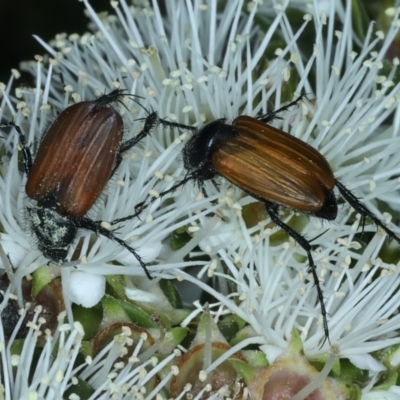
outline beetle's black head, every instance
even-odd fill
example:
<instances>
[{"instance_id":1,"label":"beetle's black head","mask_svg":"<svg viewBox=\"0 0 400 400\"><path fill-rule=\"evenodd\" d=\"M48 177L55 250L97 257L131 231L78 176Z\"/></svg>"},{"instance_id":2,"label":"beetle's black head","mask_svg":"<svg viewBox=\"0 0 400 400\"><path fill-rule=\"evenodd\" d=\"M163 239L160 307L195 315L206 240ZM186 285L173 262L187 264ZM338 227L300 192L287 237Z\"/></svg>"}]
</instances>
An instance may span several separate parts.
<instances>
[{"instance_id":1,"label":"beetle's black head","mask_svg":"<svg viewBox=\"0 0 400 400\"><path fill-rule=\"evenodd\" d=\"M184 165L185 167L197 180L202 181L211 179L215 177L216 172L212 164L212 154L223 142L237 136L237 134L232 125L225 124L226 119L222 118L209 123L195 133L186 144L183 151Z\"/></svg>"},{"instance_id":2,"label":"beetle's black head","mask_svg":"<svg viewBox=\"0 0 400 400\"><path fill-rule=\"evenodd\" d=\"M73 220L69 217L58 214L53 208L41 207L27 207L29 219L33 231L38 239L38 246L45 257L57 264L61 265L64 261L67 255L69 247L75 238L77 233L77 228Z\"/></svg>"}]
</instances>

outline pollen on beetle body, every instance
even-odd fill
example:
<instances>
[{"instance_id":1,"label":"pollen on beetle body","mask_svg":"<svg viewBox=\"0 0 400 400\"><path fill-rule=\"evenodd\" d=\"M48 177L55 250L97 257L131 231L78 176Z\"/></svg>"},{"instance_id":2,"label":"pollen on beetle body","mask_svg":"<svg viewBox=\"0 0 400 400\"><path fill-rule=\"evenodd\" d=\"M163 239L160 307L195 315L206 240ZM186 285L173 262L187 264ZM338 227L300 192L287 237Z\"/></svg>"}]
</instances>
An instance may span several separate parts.
<instances>
[{"instance_id":1,"label":"pollen on beetle body","mask_svg":"<svg viewBox=\"0 0 400 400\"><path fill-rule=\"evenodd\" d=\"M54 210L49 208L29 207L27 209L31 226L38 239L39 245L39 249L43 252L44 256L50 259L57 264L62 264L67 254L69 245L75 238L77 231L76 226L72 223L68 217L63 217Z\"/></svg>"},{"instance_id":2,"label":"pollen on beetle body","mask_svg":"<svg viewBox=\"0 0 400 400\"><path fill-rule=\"evenodd\" d=\"M25 189L27 195L36 205L26 207L31 228L38 240L38 247L45 257L60 266L65 262L70 246L75 240L79 229L86 229L115 241L128 250L137 260L144 270L149 279L151 277L142 259L133 248L113 234L111 226L135 216L133 215L110 222L94 221L85 216L105 189L106 185L115 172L122 160L124 152L128 151L147 135L147 131L142 130L132 139L122 142L123 130L122 117L112 105L118 103L126 107L124 98L136 101L135 97L122 89L117 89L94 100L79 102L70 106L60 113L43 136L35 157L31 155L30 145L26 144L25 137L20 127L12 123L7 124L16 130L19 136L27 177ZM117 184L124 186L125 182L117 179Z\"/></svg>"}]
</instances>

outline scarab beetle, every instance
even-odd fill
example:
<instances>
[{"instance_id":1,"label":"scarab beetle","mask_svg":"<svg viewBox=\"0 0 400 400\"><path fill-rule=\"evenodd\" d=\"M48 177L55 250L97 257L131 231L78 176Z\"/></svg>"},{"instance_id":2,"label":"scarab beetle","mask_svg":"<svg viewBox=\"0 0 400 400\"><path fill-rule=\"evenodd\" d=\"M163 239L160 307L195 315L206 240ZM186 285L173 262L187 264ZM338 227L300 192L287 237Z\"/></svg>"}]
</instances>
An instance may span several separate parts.
<instances>
[{"instance_id":1,"label":"scarab beetle","mask_svg":"<svg viewBox=\"0 0 400 400\"><path fill-rule=\"evenodd\" d=\"M325 337L329 340L329 332L322 292L311 252L312 248L310 241L281 220L278 212L280 206L327 220L334 220L337 216L338 207L334 190L335 186L342 196L361 216L361 223L363 227L367 217L384 230L390 238L395 239L400 245L400 238L382 223L379 218L360 202L355 195L336 179L329 164L322 154L305 142L268 124L281 112L298 103L305 96L303 94L295 100L277 110L266 113L255 118L243 115L236 118L229 124L225 118L217 119L200 128L171 122L157 117L155 112L148 113L147 122L152 126L159 124L169 127L175 127L192 131L193 135L187 142L183 150L184 165L187 171L185 178L170 189L160 194L161 197L191 180L197 181L200 185L205 181L220 176L226 179L263 203L272 221L291 236L307 253L309 269L315 283L322 314Z\"/></svg>"},{"instance_id":2,"label":"scarab beetle","mask_svg":"<svg viewBox=\"0 0 400 400\"><path fill-rule=\"evenodd\" d=\"M119 113L112 107L112 103L122 103L123 96L128 96L135 101L135 96L127 93L120 88L108 93L95 100L79 102L66 108L58 116L45 133L33 158L20 127L12 123L2 126L13 126L18 133L22 149L27 180L25 188L27 196L37 203L27 207L28 220L37 239L39 249L46 258L59 265L64 263L70 246L76 238L78 229L87 229L115 241L128 250L135 256L149 278L151 277L143 261L134 249L103 226L102 221L94 221L85 216L98 198L109 180L121 162L123 153L137 144L149 132L143 130L132 139L122 143L123 131L123 120ZM117 224L121 220L114 220L111 225Z\"/></svg>"}]
</instances>

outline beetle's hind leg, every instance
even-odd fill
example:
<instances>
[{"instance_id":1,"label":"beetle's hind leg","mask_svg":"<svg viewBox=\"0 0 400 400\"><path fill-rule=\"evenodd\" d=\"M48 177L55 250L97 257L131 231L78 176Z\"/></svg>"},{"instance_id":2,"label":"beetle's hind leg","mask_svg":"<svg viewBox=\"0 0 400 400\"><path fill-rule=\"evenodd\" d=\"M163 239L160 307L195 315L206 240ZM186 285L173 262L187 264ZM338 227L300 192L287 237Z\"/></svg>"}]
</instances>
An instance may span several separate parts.
<instances>
[{"instance_id":1,"label":"beetle's hind leg","mask_svg":"<svg viewBox=\"0 0 400 400\"><path fill-rule=\"evenodd\" d=\"M335 180L335 184L343 198L361 215L361 220L360 222L362 226L362 230L364 230L365 221L367 217L371 219L375 224L375 225L380 227L388 234L389 238L393 239L400 244L400 238L390 229L385 226L381 220L362 203L358 199L355 195L340 182L337 180Z\"/></svg>"},{"instance_id":2,"label":"beetle's hind leg","mask_svg":"<svg viewBox=\"0 0 400 400\"><path fill-rule=\"evenodd\" d=\"M268 202L264 201L265 206L268 213L272 221L293 238L306 252L308 257L309 265L308 271L312 274L317 292L318 300L320 304L321 312L323 319L323 326L325 337L330 344L328 325L327 320L327 314L324 303L324 299L316 269L313 258L311 253L312 247L309 241L304 237L289 226L280 219L278 212L279 206L273 203Z\"/></svg>"}]
</instances>

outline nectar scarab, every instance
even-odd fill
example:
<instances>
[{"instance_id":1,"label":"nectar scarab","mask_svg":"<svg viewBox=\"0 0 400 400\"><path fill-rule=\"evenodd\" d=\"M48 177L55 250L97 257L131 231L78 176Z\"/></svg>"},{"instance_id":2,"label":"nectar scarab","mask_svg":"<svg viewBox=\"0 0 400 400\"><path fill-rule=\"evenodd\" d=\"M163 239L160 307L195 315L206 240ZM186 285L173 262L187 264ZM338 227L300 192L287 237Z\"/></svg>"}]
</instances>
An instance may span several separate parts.
<instances>
[{"instance_id":1,"label":"nectar scarab","mask_svg":"<svg viewBox=\"0 0 400 400\"><path fill-rule=\"evenodd\" d=\"M187 142L183 150L183 160L187 173L184 179L159 196L166 195L192 179L201 185L205 181L221 176L264 204L271 220L295 240L305 251L308 257L309 271L313 277L321 309L325 338L330 342L326 311L320 284L312 254L311 242L280 219L279 214L279 206L327 220L334 220L337 216L338 208L334 188L336 187L342 196L361 216L362 226L368 217L386 232L389 237L400 243L400 239L394 232L384 225L380 219L359 201L355 195L336 179L328 162L322 154L305 142L268 124L280 113L295 105L306 96L302 95L295 100L277 110L255 117L242 115L235 118L231 124L224 118L217 119L200 128L168 121L157 117L155 112L148 113L147 121L153 121L151 127L157 124L193 131L193 135ZM140 206L145 209L146 204Z\"/></svg>"},{"instance_id":2,"label":"nectar scarab","mask_svg":"<svg viewBox=\"0 0 400 400\"><path fill-rule=\"evenodd\" d=\"M28 220L38 242L38 247L45 257L59 265L65 262L69 248L75 239L78 229L86 229L115 241L132 253L143 268L148 278L151 277L142 259L128 243L115 236L113 232L105 228L102 222L89 219L85 215L96 201L121 162L123 153L134 146L150 132L143 130L132 139L122 142L123 132L123 119L111 104L118 103L124 104L122 100L125 95L136 102L136 97L121 89L117 89L92 101L79 102L68 107L61 112L45 133L38 147L35 157L33 157L20 127L12 123L2 126L12 126L17 130L22 149L27 180L25 188L27 196L37 203L27 207ZM113 226L121 220L116 220L109 223Z\"/></svg>"}]
</instances>

